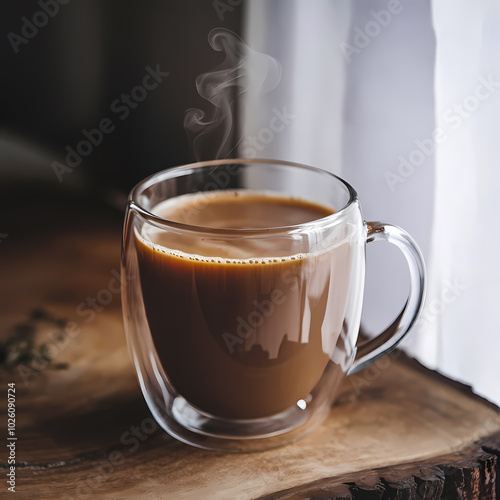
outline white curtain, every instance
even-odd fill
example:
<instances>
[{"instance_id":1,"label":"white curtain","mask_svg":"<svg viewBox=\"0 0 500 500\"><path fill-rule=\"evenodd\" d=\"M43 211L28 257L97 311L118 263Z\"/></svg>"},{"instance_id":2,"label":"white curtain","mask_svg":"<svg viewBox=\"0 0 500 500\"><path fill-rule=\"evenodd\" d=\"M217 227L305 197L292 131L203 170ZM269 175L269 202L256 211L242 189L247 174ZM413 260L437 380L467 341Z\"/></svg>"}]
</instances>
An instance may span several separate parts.
<instances>
[{"instance_id":1,"label":"white curtain","mask_svg":"<svg viewBox=\"0 0 500 500\"><path fill-rule=\"evenodd\" d=\"M260 157L284 159L301 163L311 164L340 174L341 156L343 98L345 83L344 58L338 50L338 45L347 32L348 26L345 22L349 14L349 3L329 0L315 0L314 5L305 1L287 0L254 0L246 3L248 10L247 21L243 38L252 49L271 55L279 62L282 68L281 83L269 94L249 93L245 103L244 140L249 137L258 137L260 131L269 127L269 122L273 115L273 110L284 111L293 116L282 130L275 133L270 141L260 141L258 153ZM329 96L323 100L319 109L320 96Z\"/></svg>"},{"instance_id":2,"label":"white curtain","mask_svg":"<svg viewBox=\"0 0 500 500\"><path fill-rule=\"evenodd\" d=\"M500 329L498 325L498 314L500 310L500 278L498 216L500 205L500 144L498 137L500 130L500 3L496 0L482 0L471 2L464 0L435 0L432 5L433 23L436 36L435 119L437 127L443 130L444 138L436 152L435 196L431 254L429 260L429 284L427 304L412 351L426 363L457 379L471 384L478 393L500 404Z\"/></svg>"},{"instance_id":3,"label":"white curtain","mask_svg":"<svg viewBox=\"0 0 500 500\"><path fill-rule=\"evenodd\" d=\"M286 159L315 165L340 174L358 190L366 220L381 220L402 226L419 242L427 263L429 279L427 303L418 326L404 342L404 347L426 365L473 386L478 393L500 404L500 335L495 321L500 304L497 218L500 190L500 141L495 137L500 129L500 6L499 0L375 0L368 2L357 0L253 0L249 3L245 39L252 48L273 55L283 66L282 84L263 98L249 96L243 129L246 135L256 134L269 121L271 109L286 107L296 117L259 152L259 156ZM385 245L368 246L364 323L373 334L382 329L399 310L407 292L407 275L402 257Z\"/></svg>"}]
</instances>

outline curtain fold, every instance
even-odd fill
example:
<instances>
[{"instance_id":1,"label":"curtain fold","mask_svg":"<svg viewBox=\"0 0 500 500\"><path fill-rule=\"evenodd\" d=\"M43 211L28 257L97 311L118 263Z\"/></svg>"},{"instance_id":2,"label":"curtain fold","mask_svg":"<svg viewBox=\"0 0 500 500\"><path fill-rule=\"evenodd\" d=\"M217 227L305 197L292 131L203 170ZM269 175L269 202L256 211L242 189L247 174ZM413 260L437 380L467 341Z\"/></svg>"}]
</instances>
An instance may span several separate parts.
<instances>
[{"instance_id":1,"label":"curtain fold","mask_svg":"<svg viewBox=\"0 0 500 500\"><path fill-rule=\"evenodd\" d=\"M248 9L244 31L244 39L252 49L271 55L278 60L282 67L282 78L278 88L267 94L247 93L243 105L243 138L257 137L262 129L268 128L275 109L290 116L284 128L274 133L271 138L259 143L259 156L298 162L317 166L336 173L341 174L343 100L345 81L344 57L339 49L339 44L348 28L349 4L342 0L315 0L314 5L304 0L253 0L246 4Z\"/></svg>"},{"instance_id":2,"label":"curtain fold","mask_svg":"<svg viewBox=\"0 0 500 500\"><path fill-rule=\"evenodd\" d=\"M500 4L492 0L482 0L472 3L462 0L434 0L432 6L434 28L436 37L435 118L437 128L442 130L444 139L436 148L435 195L431 254L428 261L429 281L427 301L412 349L413 353L426 364L471 385L482 395L500 404L500 334L497 323L500 300L500 269L497 250L500 240L497 230L500 187L500 148L498 137L500 126L500 31Z\"/></svg>"}]
</instances>

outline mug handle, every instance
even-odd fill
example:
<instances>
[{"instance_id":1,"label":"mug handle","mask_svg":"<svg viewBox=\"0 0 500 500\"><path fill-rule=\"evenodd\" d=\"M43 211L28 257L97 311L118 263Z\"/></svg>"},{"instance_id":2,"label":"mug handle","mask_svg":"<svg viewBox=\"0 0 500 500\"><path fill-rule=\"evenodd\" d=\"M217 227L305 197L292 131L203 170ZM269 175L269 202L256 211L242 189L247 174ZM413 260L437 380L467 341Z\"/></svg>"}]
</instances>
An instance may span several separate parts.
<instances>
[{"instance_id":1,"label":"mug handle","mask_svg":"<svg viewBox=\"0 0 500 500\"><path fill-rule=\"evenodd\" d=\"M351 375L363 369L384 355L392 351L405 336L415 323L422 308L424 299L426 278L424 261L421 253L417 245L408 233L396 226L379 222L367 222L367 244L376 241L386 241L395 245L401 250L406 259L410 273L410 289L408 299L400 314L388 328L372 339L359 346L355 359L347 375Z\"/></svg>"}]
</instances>

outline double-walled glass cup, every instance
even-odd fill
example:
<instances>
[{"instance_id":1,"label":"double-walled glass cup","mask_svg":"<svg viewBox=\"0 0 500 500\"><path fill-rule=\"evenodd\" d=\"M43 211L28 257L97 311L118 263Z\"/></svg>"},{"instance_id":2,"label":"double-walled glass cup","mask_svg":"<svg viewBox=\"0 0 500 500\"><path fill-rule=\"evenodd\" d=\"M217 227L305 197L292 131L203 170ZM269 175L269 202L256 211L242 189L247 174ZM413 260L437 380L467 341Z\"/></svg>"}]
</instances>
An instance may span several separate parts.
<instances>
[{"instance_id":1,"label":"double-walled glass cup","mask_svg":"<svg viewBox=\"0 0 500 500\"><path fill-rule=\"evenodd\" d=\"M359 370L394 348L414 324L423 303L425 270L420 251L409 235L398 227L377 222L364 222L355 190L339 177L319 169L283 161L232 159L196 163L159 172L138 184L130 193L124 229L122 255L123 311L126 335L144 397L154 417L169 434L186 443L203 448L230 451L261 450L296 441L316 429L326 419L342 378ZM196 210L203 211L220 193L242 197L250 194L319 204L329 209L330 214L305 223L279 227L233 229L195 226L161 218L157 207L166 203L182 203L196 196ZM410 271L410 292L404 308L391 326L371 341L357 347L364 287L366 243L382 240L395 244L404 254Z\"/></svg>"}]
</instances>

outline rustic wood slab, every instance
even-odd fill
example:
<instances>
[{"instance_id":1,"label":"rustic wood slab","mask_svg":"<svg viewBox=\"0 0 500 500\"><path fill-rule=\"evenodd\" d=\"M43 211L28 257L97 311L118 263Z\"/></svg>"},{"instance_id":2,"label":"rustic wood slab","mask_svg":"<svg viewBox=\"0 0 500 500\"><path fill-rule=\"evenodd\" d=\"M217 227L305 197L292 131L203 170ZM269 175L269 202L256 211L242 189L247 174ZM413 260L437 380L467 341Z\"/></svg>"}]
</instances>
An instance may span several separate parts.
<instances>
[{"instance_id":1,"label":"rustic wood slab","mask_svg":"<svg viewBox=\"0 0 500 500\"><path fill-rule=\"evenodd\" d=\"M2 283L0 339L2 396L0 434L7 435L6 406L6 383L16 383L16 491L22 499L194 499L396 498L495 498L500 447L500 415L497 408L472 394L463 386L451 382L396 353L345 381L342 392L325 425L315 434L297 444L262 453L231 455L198 450L177 442L157 427L144 403L126 347L115 275L119 268L121 217L70 211L58 217L55 229L42 224L4 239L0 247L0 274ZM95 299L100 310L91 315L85 301ZM6 470L7 456L5 450L0 456L0 466ZM5 482L0 487L0 496L7 492Z\"/></svg>"}]
</instances>

